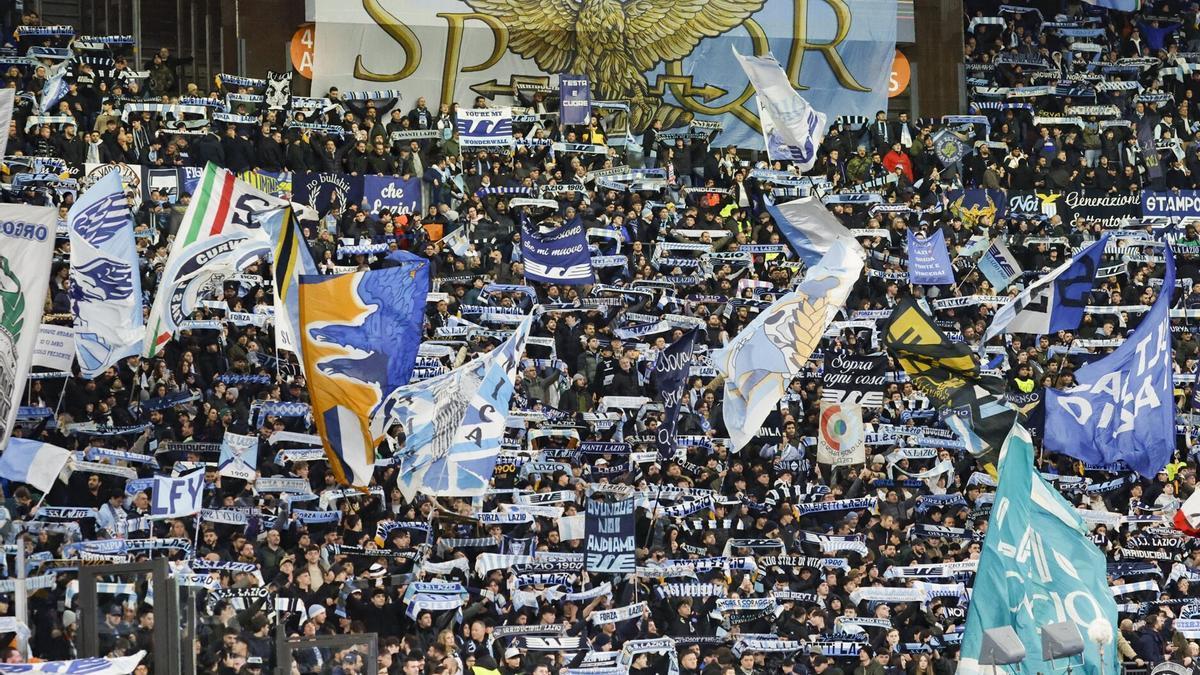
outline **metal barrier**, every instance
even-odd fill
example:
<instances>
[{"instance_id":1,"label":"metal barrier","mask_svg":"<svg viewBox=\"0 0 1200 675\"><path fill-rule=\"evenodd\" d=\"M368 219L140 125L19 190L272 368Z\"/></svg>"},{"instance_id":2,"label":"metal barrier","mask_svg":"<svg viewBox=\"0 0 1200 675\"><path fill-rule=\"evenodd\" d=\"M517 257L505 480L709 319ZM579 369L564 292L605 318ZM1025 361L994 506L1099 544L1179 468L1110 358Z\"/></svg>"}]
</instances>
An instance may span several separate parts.
<instances>
[{"instance_id":1,"label":"metal barrier","mask_svg":"<svg viewBox=\"0 0 1200 675\"><path fill-rule=\"evenodd\" d=\"M155 673L194 673L194 664L187 670L180 652L187 654L188 664L193 662L194 630L189 631L181 621L180 608L181 602L180 591L171 576L167 558L157 558L146 562L92 566L84 565L79 569L78 630L76 637L76 648L80 657L100 657L100 639L101 609L99 584L114 583L106 579L135 579L132 584L135 602L144 602L154 608L153 649L148 656ZM142 575L148 575L149 579L144 591L140 589ZM183 594L190 599L190 590ZM118 597L129 593L117 592Z\"/></svg>"},{"instance_id":2,"label":"metal barrier","mask_svg":"<svg viewBox=\"0 0 1200 675\"><path fill-rule=\"evenodd\" d=\"M301 675L329 675L334 672L341 672L340 667L347 659L360 660L361 668L355 672L364 675L378 675L378 639L376 633L326 636L307 638L289 639L281 626L276 633L276 675L292 675L298 671Z\"/></svg>"}]
</instances>

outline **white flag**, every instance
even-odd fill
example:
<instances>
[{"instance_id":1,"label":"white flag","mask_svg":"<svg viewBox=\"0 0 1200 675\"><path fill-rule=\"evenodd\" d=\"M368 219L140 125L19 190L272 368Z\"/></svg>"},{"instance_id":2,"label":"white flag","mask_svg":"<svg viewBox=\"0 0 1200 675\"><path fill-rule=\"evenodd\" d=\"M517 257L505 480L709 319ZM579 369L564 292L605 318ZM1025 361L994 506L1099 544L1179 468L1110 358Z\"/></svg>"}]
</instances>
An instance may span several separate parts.
<instances>
[{"instance_id":1,"label":"white flag","mask_svg":"<svg viewBox=\"0 0 1200 675\"><path fill-rule=\"evenodd\" d=\"M15 101L15 89L4 88L0 90L0 130L4 130L0 137L0 157L6 156L8 136L8 129L12 121L12 114Z\"/></svg>"},{"instance_id":2,"label":"white flag","mask_svg":"<svg viewBox=\"0 0 1200 675\"><path fill-rule=\"evenodd\" d=\"M21 205L0 205L0 447L4 447L14 425L32 363L48 288L57 222L57 210L52 207L37 207Z\"/></svg>"},{"instance_id":3,"label":"white flag","mask_svg":"<svg viewBox=\"0 0 1200 675\"><path fill-rule=\"evenodd\" d=\"M734 49L734 54L755 89L761 127L769 158L773 161L790 161L798 165L803 172L810 169L815 162L818 150L826 131L826 115L814 109L793 88L786 74L774 57L743 56Z\"/></svg>"}]
</instances>

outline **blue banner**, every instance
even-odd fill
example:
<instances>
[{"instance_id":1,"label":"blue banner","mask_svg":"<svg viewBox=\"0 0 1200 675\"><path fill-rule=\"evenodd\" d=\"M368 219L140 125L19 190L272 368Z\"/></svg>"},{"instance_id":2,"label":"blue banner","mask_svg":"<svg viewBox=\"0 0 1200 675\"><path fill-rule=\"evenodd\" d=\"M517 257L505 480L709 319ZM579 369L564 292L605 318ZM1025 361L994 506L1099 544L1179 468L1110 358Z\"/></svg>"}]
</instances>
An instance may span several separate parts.
<instances>
[{"instance_id":1,"label":"blue banner","mask_svg":"<svg viewBox=\"0 0 1200 675\"><path fill-rule=\"evenodd\" d=\"M1200 190L1176 190L1167 192L1142 191L1141 196L1141 207L1143 217L1172 217L1179 218L1200 216Z\"/></svg>"},{"instance_id":2,"label":"blue banner","mask_svg":"<svg viewBox=\"0 0 1200 675\"><path fill-rule=\"evenodd\" d=\"M1172 291L1175 287L1175 264L1169 247L1165 252L1165 270L1160 295L1138 326L1114 352L1079 369L1074 376L1079 385L1069 390L1048 389L1045 407L1045 448L1095 464L1108 464L1121 461L1145 477L1152 478L1169 460L1175 448L1172 349L1169 316Z\"/></svg>"},{"instance_id":3,"label":"blue banner","mask_svg":"<svg viewBox=\"0 0 1200 675\"><path fill-rule=\"evenodd\" d=\"M659 456L663 458L671 457L675 451L677 421L681 403L692 361L692 352L698 329L693 328L659 353L652 368L652 372L659 396L664 405L664 414L662 423L658 426L656 440Z\"/></svg>"},{"instance_id":4,"label":"blue banner","mask_svg":"<svg viewBox=\"0 0 1200 675\"><path fill-rule=\"evenodd\" d=\"M573 285L591 284L595 281L587 239L581 218L577 217L571 221L544 233L538 232L536 228L522 227L522 252L526 278L545 283Z\"/></svg>"},{"instance_id":5,"label":"blue banner","mask_svg":"<svg viewBox=\"0 0 1200 675\"><path fill-rule=\"evenodd\" d=\"M633 573L636 567L635 556L636 551L635 534L635 498L632 497L607 503L589 498L586 505L585 529L586 571L593 572L618 574Z\"/></svg>"},{"instance_id":6,"label":"blue banner","mask_svg":"<svg viewBox=\"0 0 1200 675\"><path fill-rule=\"evenodd\" d=\"M560 125L582 125L587 124L591 114L591 104L590 81L586 76L563 74L560 78Z\"/></svg>"},{"instance_id":7,"label":"blue banner","mask_svg":"<svg viewBox=\"0 0 1200 675\"><path fill-rule=\"evenodd\" d=\"M92 380L123 359L141 353L145 331L142 307L141 280L138 253L134 238L132 213L123 189L120 172L112 171L98 181L80 197L68 212L68 227L71 244L71 298L76 330L75 349L83 377Z\"/></svg>"},{"instance_id":8,"label":"blue banner","mask_svg":"<svg viewBox=\"0 0 1200 675\"><path fill-rule=\"evenodd\" d=\"M977 675L994 669L979 664L984 630L1011 626L1025 646L1026 656L1014 673L1057 672L1060 665L1043 660L1041 628L1052 623L1072 622L1086 639L1082 657L1072 657L1079 672L1095 675L1120 673L1122 667L1116 653L1118 611L1108 586L1105 555L1088 539L1088 529L1074 508L1033 469L1033 447L1027 431L1018 425L1006 442L999 481L978 566L962 642L958 674ZM1103 625L1110 640L1100 649L1088 636Z\"/></svg>"},{"instance_id":9,"label":"blue banner","mask_svg":"<svg viewBox=\"0 0 1200 675\"><path fill-rule=\"evenodd\" d=\"M938 228L928 237L917 236L910 227L908 231L908 271L910 283L920 285L951 285L955 283L953 269L942 231Z\"/></svg>"},{"instance_id":10,"label":"blue banner","mask_svg":"<svg viewBox=\"0 0 1200 675\"><path fill-rule=\"evenodd\" d=\"M304 173L296 172L292 179L292 201L310 206L316 210L323 216L335 209L344 212L348 205L362 203L364 187L363 177L339 173Z\"/></svg>"},{"instance_id":11,"label":"blue banner","mask_svg":"<svg viewBox=\"0 0 1200 675\"><path fill-rule=\"evenodd\" d=\"M369 210L376 214L385 207L393 214L420 214L423 210L421 183L420 177L412 177L405 179L400 177L379 175L371 175L363 177L363 195Z\"/></svg>"}]
</instances>

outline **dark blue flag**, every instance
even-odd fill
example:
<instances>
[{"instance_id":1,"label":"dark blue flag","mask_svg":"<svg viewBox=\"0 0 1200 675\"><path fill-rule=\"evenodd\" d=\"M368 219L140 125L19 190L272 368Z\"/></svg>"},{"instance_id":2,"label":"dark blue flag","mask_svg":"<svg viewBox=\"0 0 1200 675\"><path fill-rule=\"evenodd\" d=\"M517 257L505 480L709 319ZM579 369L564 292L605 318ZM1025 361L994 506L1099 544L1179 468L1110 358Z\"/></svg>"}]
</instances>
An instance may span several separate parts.
<instances>
[{"instance_id":1,"label":"dark blue flag","mask_svg":"<svg viewBox=\"0 0 1200 675\"><path fill-rule=\"evenodd\" d=\"M364 177L338 173L302 173L298 172L293 175L292 189L294 202L310 206L323 216L335 209L343 213L350 204L360 204L363 198Z\"/></svg>"},{"instance_id":2,"label":"dark blue flag","mask_svg":"<svg viewBox=\"0 0 1200 675\"><path fill-rule=\"evenodd\" d=\"M522 227L522 253L526 278L545 283L573 285L591 284L595 282L589 247L581 218L577 217L569 222L546 232L540 232L535 227Z\"/></svg>"},{"instance_id":3,"label":"dark blue flag","mask_svg":"<svg viewBox=\"0 0 1200 675\"><path fill-rule=\"evenodd\" d=\"M562 74L560 78L560 125L580 125L587 124L591 113L590 83L587 77L582 75Z\"/></svg>"},{"instance_id":4,"label":"dark blue flag","mask_svg":"<svg viewBox=\"0 0 1200 675\"><path fill-rule=\"evenodd\" d=\"M660 458L669 458L674 454L676 437L677 420L692 360L692 352L698 329L694 328L686 332L683 336L660 352L654 363L652 370L660 398L664 404L664 417L658 428L656 442Z\"/></svg>"},{"instance_id":5,"label":"dark blue flag","mask_svg":"<svg viewBox=\"0 0 1200 675\"><path fill-rule=\"evenodd\" d=\"M1175 286L1175 266L1172 252L1168 247L1165 252L1165 273L1159 296L1136 330L1112 353L1081 368L1076 372L1077 386L1069 390L1048 389L1045 406L1045 448L1094 464L1108 464L1122 461L1145 477L1153 477L1169 460L1175 447L1175 412L1169 319L1172 290Z\"/></svg>"}]
</instances>

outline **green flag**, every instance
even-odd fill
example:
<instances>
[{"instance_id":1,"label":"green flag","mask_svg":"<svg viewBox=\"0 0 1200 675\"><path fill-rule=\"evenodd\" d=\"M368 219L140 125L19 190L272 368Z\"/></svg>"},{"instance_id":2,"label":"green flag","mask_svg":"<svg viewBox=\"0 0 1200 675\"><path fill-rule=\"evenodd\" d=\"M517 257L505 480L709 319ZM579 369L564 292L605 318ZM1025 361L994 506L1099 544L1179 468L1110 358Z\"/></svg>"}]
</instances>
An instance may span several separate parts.
<instances>
[{"instance_id":1,"label":"green flag","mask_svg":"<svg viewBox=\"0 0 1200 675\"><path fill-rule=\"evenodd\" d=\"M1001 459L999 483L977 572L962 645L958 675L973 675L984 670L978 663L984 630L1010 625L1023 642L1027 654L1018 671L1024 673L1052 673L1066 667L1065 659L1053 665L1042 660L1041 627L1065 621L1076 624L1085 641L1084 655L1073 658L1074 672L1091 675L1116 674L1121 670L1116 657L1117 608L1107 582L1105 555L1087 538L1087 529L1077 511L1033 469L1033 447L1027 431L1018 424L1006 441ZM1107 636L1107 643L1099 647L1088 634Z\"/></svg>"}]
</instances>

